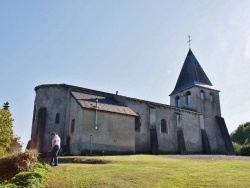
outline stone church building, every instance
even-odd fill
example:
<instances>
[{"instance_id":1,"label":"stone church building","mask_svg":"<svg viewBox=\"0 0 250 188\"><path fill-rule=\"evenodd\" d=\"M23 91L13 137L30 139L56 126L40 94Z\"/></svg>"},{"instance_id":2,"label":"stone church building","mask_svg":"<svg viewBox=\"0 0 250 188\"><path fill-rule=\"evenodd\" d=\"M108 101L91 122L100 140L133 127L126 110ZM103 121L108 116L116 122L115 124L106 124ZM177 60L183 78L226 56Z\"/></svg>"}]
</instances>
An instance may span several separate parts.
<instances>
[{"instance_id":1,"label":"stone church building","mask_svg":"<svg viewBox=\"0 0 250 188\"><path fill-rule=\"evenodd\" d=\"M51 138L50 133L55 132L62 138L62 152L66 154L75 155L104 154L137 154L141 153L164 154L234 154L232 143L224 120L221 116L219 94L219 90L215 89L191 50L190 48L181 71L175 87L170 95L170 105L162 104L150 101L118 95L118 93L113 94L65 84L52 84L40 85L35 88L36 93L32 125L31 141L40 153L47 152L50 148Z\"/></svg>"}]
</instances>

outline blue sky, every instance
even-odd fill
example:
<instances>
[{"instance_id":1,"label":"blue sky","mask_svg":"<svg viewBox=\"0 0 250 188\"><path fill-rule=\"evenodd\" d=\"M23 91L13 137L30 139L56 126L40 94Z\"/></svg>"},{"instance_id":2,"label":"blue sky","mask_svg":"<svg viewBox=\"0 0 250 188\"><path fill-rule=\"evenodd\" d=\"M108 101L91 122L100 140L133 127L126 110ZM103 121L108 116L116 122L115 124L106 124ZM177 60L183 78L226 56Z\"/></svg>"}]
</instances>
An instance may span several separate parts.
<instances>
[{"instance_id":1,"label":"blue sky","mask_svg":"<svg viewBox=\"0 0 250 188\"><path fill-rule=\"evenodd\" d=\"M249 99L250 83L250 1L222 0L206 1L191 0L187 1L145 0L76 0L72 1L58 0L33 1L29 0L16 1L0 0L0 68L1 72L0 105L7 101L11 104L10 110L14 119L14 134L20 136L25 145L30 138L33 106L35 97L34 87L41 84L59 84L64 83L72 85L114 93L118 90L121 95L167 104L171 104L169 95L173 90L188 51L188 35L192 35L191 49L206 73L215 88L220 90L221 107L222 115L225 119L229 132L233 132L240 124L250 121Z\"/></svg>"}]
</instances>

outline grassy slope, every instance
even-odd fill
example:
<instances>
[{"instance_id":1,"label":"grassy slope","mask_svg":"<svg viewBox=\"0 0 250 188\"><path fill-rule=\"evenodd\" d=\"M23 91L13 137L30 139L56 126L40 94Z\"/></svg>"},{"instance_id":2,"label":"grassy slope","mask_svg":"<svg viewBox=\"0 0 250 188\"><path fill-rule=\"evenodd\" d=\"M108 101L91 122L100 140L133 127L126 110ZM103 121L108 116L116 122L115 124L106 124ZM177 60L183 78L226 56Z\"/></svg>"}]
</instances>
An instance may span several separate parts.
<instances>
[{"instance_id":1,"label":"grassy slope","mask_svg":"<svg viewBox=\"0 0 250 188\"><path fill-rule=\"evenodd\" d=\"M49 179L43 184L43 187L130 187L204 187L250 187L250 161L245 160L224 160L186 159L181 159L164 156L142 155L132 155L130 156L117 156L91 157L93 158L109 160L113 162L106 164L74 164L70 163L66 164L62 164L58 167L53 167L49 175Z\"/></svg>"}]
</instances>

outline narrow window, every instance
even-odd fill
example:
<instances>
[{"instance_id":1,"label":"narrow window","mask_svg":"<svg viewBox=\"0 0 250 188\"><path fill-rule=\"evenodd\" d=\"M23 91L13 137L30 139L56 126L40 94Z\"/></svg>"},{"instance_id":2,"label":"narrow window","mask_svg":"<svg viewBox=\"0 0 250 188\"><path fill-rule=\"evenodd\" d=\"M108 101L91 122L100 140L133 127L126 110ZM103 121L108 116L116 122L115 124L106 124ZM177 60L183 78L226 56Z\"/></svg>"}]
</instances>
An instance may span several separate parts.
<instances>
[{"instance_id":1,"label":"narrow window","mask_svg":"<svg viewBox=\"0 0 250 188\"><path fill-rule=\"evenodd\" d=\"M165 119L161 119L161 133L167 133L167 129L166 120Z\"/></svg>"},{"instance_id":2,"label":"narrow window","mask_svg":"<svg viewBox=\"0 0 250 188\"><path fill-rule=\"evenodd\" d=\"M201 90L200 93L200 99L203 100L205 99L205 95L203 90Z\"/></svg>"},{"instance_id":3,"label":"narrow window","mask_svg":"<svg viewBox=\"0 0 250 188\"><path fill-rule=\"evenodd\" d=\"M56 114L55 123L59 124L60 118L60 114L58 113Z\"/></svg>"},{"instance_id":4,"label":"narrow window","mask_svg":"<svg viewBox=\"0 0 250 188\"><path fill-rule=\"evenodd\" d=\"M179 105L179 96L176 96L175 99L175 106L178 107Z\"/></svg>"},{"instance_id":5,"label":"narrow window","mask_svg":"<svg viewBox=\"0 0 250 188\"><path fill-rule=\"evenodd\" d=\"M74 118L71 122L71 133L73 133L75 128L75 120Z\"/></svg>"},{"instance_id":6,"label":"narrow window","mask_svg":"<svg viewBox=\"0 0 250 188\"><path fill-rule=\"evenodd\" d=\"M141 121L141 117L140 116L136 116L135 119L135 131L140 131Z\"/></svg>"},{"instance_id":7,"label":"narrow window","mask_svg":"<svg viewBox=\"0 0 250 188\"><path fill-rule=\"evenodd\" d=\"M192 92L188 91L186 93L186 104L189 104L191 100L191 93Z\"/></svg>"},{"instance_id":8,"label":"narrow window","mask_svg":"<svg viewBox=\"0 0 250 188\"><path fill-rule=\"evenodd\" d=\"M37 140L38 142L37 148L40 150L38 151L44 151L44 145L45 139L44 135L46 134L45 132L47 131L45 131L47 116L47 112L46 107L41 107L43 108L40 108L38 112L37 127L36 134L34 135L35 139L35 143Z\"/></svg>"},{"instance_id":9,"label":"narrow window","mask_svg":"<svg viewBox=\"0 0 250 188\"><path fill-rule=\"evenodd\" d=\"M33 123L35 121L36 111L36 104L34 105L33 116Z\"/></svg>"},{"instance_id":10,"label":"narrow window","mask_svg":"<svg viewBox=\"0 0 250 188\"><path fill-rule=\"evenodd\" d=\"M210 93L210 102L213 103L214 103L214 97L213 93Z\"/></svg>"}]
</instances>

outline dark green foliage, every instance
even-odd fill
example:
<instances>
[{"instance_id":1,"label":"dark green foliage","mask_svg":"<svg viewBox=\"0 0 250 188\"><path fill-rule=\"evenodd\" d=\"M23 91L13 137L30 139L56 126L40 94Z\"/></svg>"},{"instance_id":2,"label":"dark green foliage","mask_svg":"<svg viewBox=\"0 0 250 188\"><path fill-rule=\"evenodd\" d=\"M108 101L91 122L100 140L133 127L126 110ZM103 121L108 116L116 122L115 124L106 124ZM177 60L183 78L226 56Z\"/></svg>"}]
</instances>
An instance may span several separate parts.
<instances>
[{"instance_id":1,"label":"dark green foliage","mask_svg":"<svg viewBox=\"0 0 250 188\"><path fill-rule=\"evenodd\" d=\"M232 134L231 132L231 137L232 141L242 145L246 143L247 142L249 142L250 138L250 122L247 122L241 125L239 125L239 126Z\"/></svg>"},{"instance_id":2,"label":"dark green foliage","mask_svg":"<svg viewBox=\"0 0 250 188\"><path fill-rule=\"evenodd\" d=\"M236 155L240 155L240 153L242 145L239 144L235 142L233 142L233 144L234 150Z\"/></svg>"},{"instance_id":3,"label":"dark green foliage","mask_svg":"<svg viewBox=\"0 0 250 188\"><path fill-rule=\"evenodd\" d=\"M240 155L246 156L250 156L250 145L248 144L246 145L242 145L240 152Z\"/></svg>"},{"instance_id":4,"label":"dark green foliage","mask_svg":"<svg viewBox=\"0 0 250 188\"><path fill-rule=\"evenodd\" d=\"M10 110L1 109L0 107L0 157L1 157L8 152L7 151L10 147L11 142L13 135L12 127L12 123L13 119L12 120L11 115L9 111Z\"/></svg>"},{"instance_id":5,"label":"dark green foliage","mask_svg":"<svg viewBox=\"0 0 250 188\"><path fill-rule=\"evenodd\" d=\"M250 156L250 122L246 122L246 123L239 125L239 127L230 135L233 142L233 144L236 154L239 155Z\"/></svg>"}]
</instances>

